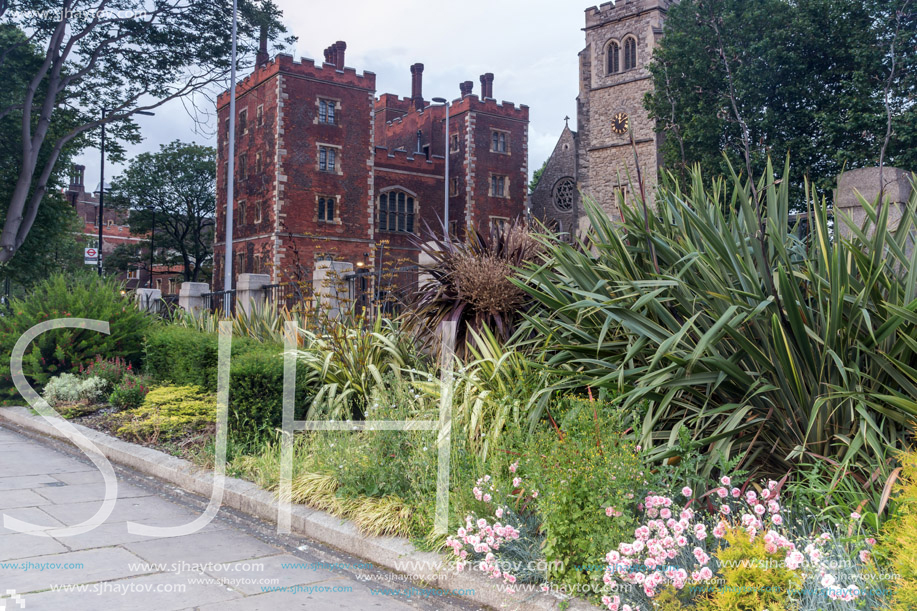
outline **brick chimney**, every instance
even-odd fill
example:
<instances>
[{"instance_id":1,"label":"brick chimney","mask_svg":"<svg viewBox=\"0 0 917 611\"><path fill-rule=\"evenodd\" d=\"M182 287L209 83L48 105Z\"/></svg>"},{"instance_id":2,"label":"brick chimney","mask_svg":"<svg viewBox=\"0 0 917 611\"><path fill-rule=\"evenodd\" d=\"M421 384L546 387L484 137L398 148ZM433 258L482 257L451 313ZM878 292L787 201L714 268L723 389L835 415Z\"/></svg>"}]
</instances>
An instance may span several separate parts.
<instances>
[{"instance_id":1,"label":"brick chimney","mask_svg":"<svg viewBox=\"0 0 917 611\"><path fill-rule=\"evenodd\" d=\"M468 80L460 83L460 87L461 97L465 97L472 94L473 88L473 81Z\"/></svg>"},{"instance_id":2,"label":"brick chimney","mask_svg":"<svg viewBox=\"0 0 917 611\"><path fill-rule=\"evenodd\" d=\"M260 67L269 61L269 56L267 48L267 43L268 31L266 25L261 25L260 29L259 48L256 58L256 66Z\"/></svg>"},{"instance_id":3,"label":"brick chimney","mask_svg":"<svg viewBox=\"0 0 917 611\"><path fill-rule=\"evenodd\" d=\"M324 63L330 64L334 63L333 60L332 51L332 47L327 47L324 51Z\"/></svg>"},{"instance_id":4,"label":"brick chimney","mask_svg":"<svg viewBox=\"0 0 917 611\"><path fill-rule=\"evenodd\" d=\"M345 63L345 53L347 46L346 42L342 41L336 41L332 47L334 50L334 56L333 63L335 63L337 70L343 70Z\"/></svg>"},{"instance_id":5,"label":"brick chimney","mask_svg":"<svg viewBox=\"0 0 917 611\"><path fill-rule=\"evenodd\" d=\"M422 89L422 74L425 66L421 63L416 63L410 67L412 78L412 97L415 107L415 109L419 111L423 109L424 103Z\"/></svg>"},{"instance_id":6,"label":"brick chimney","mask_svg":"<svg viewBox=\"0 0 917 611\"><path fill-rule=\"evenodd\" d=\"M493 83L494 77L493 73L487 73L480 76L481 87L482 89L481 94L481 98L484 99L493 98Z\"/></svg>"},{"instance_id":7,"label":"brick chimney","mask_svg":"<svg viewBox=\"0 0 917 611\"><path fill-rule=\"evenodd\" d=\"M74 191L82 191L84 187L84 178L85 166L83 165L74 164L71 169L69 190Z\"/></svg>"}]
</instances>

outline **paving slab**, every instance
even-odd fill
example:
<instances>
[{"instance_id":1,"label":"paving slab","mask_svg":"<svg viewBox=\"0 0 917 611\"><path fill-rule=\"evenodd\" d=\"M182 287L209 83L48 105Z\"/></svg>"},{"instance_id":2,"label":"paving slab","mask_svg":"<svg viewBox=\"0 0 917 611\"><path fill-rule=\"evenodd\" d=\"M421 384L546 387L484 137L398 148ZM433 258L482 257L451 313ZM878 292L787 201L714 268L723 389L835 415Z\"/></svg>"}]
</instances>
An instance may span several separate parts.
<instances>
[{"instance_id":1,"label":"paving slab","mask_svg":"<svg viewBox=\"0 0 917 611\"><path fill-rule=\"evenodd\" d=\"M0 495L0 510L21 507L34 507L42 505L50 505L51 501L32 490L28 489L3 491Z\"/></svg>"},{"instance_id":2,"label":"paving slab","mask_svg":"<svg viewBox=\"0 0 917 611\"><path fill-rule=\"evenodd\" d=\"M221 564L273 555L277 553L277 548L266 544L254 537L235 530L223 531L201 532L181 537L149 539L123 544L126 549L152 563L163 563L172 562L176 558L187 564ZM291 562L299 562L294 558Z\"/></svg>"},{"instance_id":3,"label":"paving slab","mask_svg":"<svg viewBox=\"0 0 917 611\"><path fill-rule=\"evenodd\" d=\"M59 486L45 486L34 491L52 504L70 504L88 502L94 502L99 503L104 499L105 493L104 483L77 484L67 484L61 481ZM149 491L119 481L117 493L119 499L149 496Z\"/></svg>"},{"instance_id":4,"label":"paving slab","mask_svg":"<svg viewBox=\"0 0 917 611\"><path fill-rule=\"evenodd\" d=\"M350 591L335 591L334 587L342 587L335 584L321 584L312 588L294 589L287 591L277 591L255 595L218 604L211 604L198 607L195 611L275 611L279 609L286 611L329 611L352 610L415 610L417 606L398 598L372 594L368 588L359 584L354 585ZM447 608L447 601L437 601L443 603L443 608Z\"/></svg>"},{"instance_id":5,"label":"paving slab","mask_svg":"<svg viewBox=\"0 0 917 611\"><path fill-rule=\"evenodd\" d=\"M2 580L4 590L12 589L21 594L46 590L59 586L84 584L117 579L149 573L143 560L124 549L116 547L109 547L33 557L18 561L20 568L16 570L4 569Z\"/></svg>"},{"instance_id":6,"label":"paving slab","mask_svg":"<svg viewBox=\"0 0 917 611\"><path fill-rule=\"evenodd\" d=\"M64 524L43 511L40 507L20 507L4 510L0 510L0 535L16 533L18 531L6 528L4 524L3 516L8 516L33 525L27 528L27 532L32 532L44 530L48 528L59 527L64 526Z\"/></svg>"},{"instance_id":7,"label":"paving slab","mask_svg":"<svg viewBox=\"0 0 917 611\"><path fill-rule=\"evenodd\" d=\"M0 561L7 561L69 551L67 547L50 537L37 537L23 533L0 535Z\"/></svg>"},{"instance_id":8,"label":"paving slab","mask_svg":"<svg viewBox=\"0 0 917 611\"><path fill-rule=\"evenodd\" d=\"M254 559L243 562L225 564L214 569L205 570L206 575L225 581L228 585L248 595L264 593L265 588L281 589L294 586L324 583L345 578L328 569L291 567L303 564L301 559L291 555L278 555L273 557Z\"/></svg>"},{"instance_id":9,"label":"paving slab","mask_svg":"<svg viewBox=\"0 0 917 611\"><path fill-rule=\"evenodd\" d=\"M191 610L205 606L216 610L236 599L244 601L241 595L217 584L193 583L194 577L187 575L173 575L153 574L144 576L89 584L61 590L30 594L24 597L27 602L24 611L122 611L172 610L179 599Z\"/></svg>"},{"instance_id":10,"label":"paving slab","mask_svg":"<svg viewBox=\"0 0 917 611\"><path fill-rule=\"evenodd\" d=\"M37 489L43 486L62 484L61 480L57 479L50 475L31 475L29 476L20 476L0 477L0 492L4 492L9 490L30 489Z\"/></svg>"},{"instance_id":11,"label":"paving slab","mask_svg":"<svg viewBox=\"0 0 917 611\"><path fill-rule=\"evenodd\" d=\"M120 497L106 521L136 521L142 519L172 519L172 525L176 526L190 522L196 518L197 514L154 496L145 496L122 499ZM48 504L42 507L47 513L65 524L72 525L91 519L97 512L101 505L101 500L88 502L72 503L61 505Z\"/></svg>"}]
</instances>

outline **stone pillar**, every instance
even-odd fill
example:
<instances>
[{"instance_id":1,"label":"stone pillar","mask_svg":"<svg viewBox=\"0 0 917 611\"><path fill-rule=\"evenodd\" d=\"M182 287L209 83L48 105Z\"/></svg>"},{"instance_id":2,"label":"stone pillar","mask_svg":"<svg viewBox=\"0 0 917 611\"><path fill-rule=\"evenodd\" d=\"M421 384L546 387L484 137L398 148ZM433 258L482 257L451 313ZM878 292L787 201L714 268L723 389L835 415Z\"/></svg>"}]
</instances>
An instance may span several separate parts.
<instances>
[{"instance_id":1,"label":"stone pillar","mask_svg":"<svg viewBox=\"0 0 917 611\"><path fill-rule=\"evenodd\" d=\"M342 306L347 307L352 301L353 297L350 293L350 283L345 277L353 272L353 264L347 262L329 261L318 261L313 274L313 292L316 308L323 308L329 316L335 318L340 315Z\"/></svg>"},{"instance_id":2,"label":"stone pillar","mask_svg":"<svg viewBox=\"0 0 917 611\"><path fill-rule=\"evenodd\" d=\"M252 311L261 309L264 305L265 301L265 295L262 287L270 284L270 276L266 274L239 274L236 286L236 306L247 315L251 315Z\"/></svg>"},{"instance_id":3,"label":"stone pillar","mask_svg":"<svg viewBox=\"0 0 917 611\"><path fill-rule=\"evenodd\" d=\"M182 282L179 293L179 306L183 309L189 311L197 311L204 308L204 300L203 295L210 292L210 288L207 283L193 282Z\"/></svg>"},{"instance_id":4,"label":"stone pillar","mask_svg":"<svg viewBox=\"0 0 917 611\"><path fill-rule=\"evenodd\" d=\"M140 310L151 312L160 312L162 296L160 289L140 288L135 290L135 299Z\"/></svg>"},{"instance_id":5,"label":"stone pillar","mask_svg":"<svg viewBox=\"0 0 917 611\"><path fill-rule=\"evenodd\" d=\"M434 262L434 258L425 250L421 250L418 256L418 266L420 270L418 273L418 288L423 287L433 281L433 277L428 273L422 271L423 267L431 264ZM429 241L424 244L424 249L431 249L435 247L436 242L432 241Z\"/></svg>"},{"instance_id":6,"label":"stone pillar","mask_svg":"<svg viewBox=\"0 0 917 611\"><path fill-rule=\"evenodd\" d=\"M861 198L874 205L877 201L880 191L880 175L878 166L847 171L839 177L837 189L835 193L835 210L846 214L854 225L860 229L867 218L866 212L861 205ZM912 189L907 172L898 168L886 167L883 170L883 180L885 182L884 201L890 206L889 211L888 230L892 233L896 231L902 217L903 210L910 198ZM849 226L838 213L836 225L842 236L848 238L853 236Z\"/></svg>"}]
</instances>

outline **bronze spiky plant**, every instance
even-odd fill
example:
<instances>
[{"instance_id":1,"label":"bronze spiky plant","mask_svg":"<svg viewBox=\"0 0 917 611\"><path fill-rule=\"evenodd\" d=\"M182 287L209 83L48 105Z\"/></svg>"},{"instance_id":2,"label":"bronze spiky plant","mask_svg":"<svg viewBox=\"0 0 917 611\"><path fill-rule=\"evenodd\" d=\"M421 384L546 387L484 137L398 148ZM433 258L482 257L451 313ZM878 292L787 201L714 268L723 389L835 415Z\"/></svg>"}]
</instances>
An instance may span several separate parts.
<instances>
[{"instance_id":1,"label":"bronze spiky plant","mask_svg":"<svg viewBox=\"0 0 917 611\"><path fill-rule=\"evenodd\" d=\"M466 340L470 339L469 329L478 332L485 326L491 329L499 339L506 341L513 333L522 314L532 300L510 279L518 276L515 270L538 255L539 247L523 221L512 221L493 229L488 236L476 229L471 230L465 242L435 234L427 228L424 242L417 245L431 262L420 266L420 283L406 318L406 327L420 336L431 337L442 322L453 321L457 323L456 348L460 355L465 354Z\"/></svg>"}]
</instances>

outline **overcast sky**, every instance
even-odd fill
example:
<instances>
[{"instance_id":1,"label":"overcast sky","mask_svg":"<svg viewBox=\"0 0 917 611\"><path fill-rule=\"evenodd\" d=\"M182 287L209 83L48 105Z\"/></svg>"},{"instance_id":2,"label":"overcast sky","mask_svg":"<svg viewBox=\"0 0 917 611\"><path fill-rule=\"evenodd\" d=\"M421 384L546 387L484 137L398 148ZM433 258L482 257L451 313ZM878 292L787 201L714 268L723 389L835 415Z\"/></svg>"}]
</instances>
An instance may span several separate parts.
<instances>
[{"instance_id":1,"label":"overcast sky","mask_svg":"<svg viewBox=\"0 0 917 611\"><path fill-rule=\"evenodd\" d=\"M291 34L299 37L292 56L322 60L325 47L338 40L347 41L346 66L376 72L377 95L388 93L410 96L411 80L409 66L416 62L424 63L423 88L424 98L442 97L459 98L459 82L472 79L475 95L480 93L479 74L494 72L494 98L530 106L529 151L529 171L539 168L552 151L567 116L574 118L578 79L577 54L584 45L584 10L593 4L566 0L464 0L448 2L441 0L399 0L387 4L373 0L328 0L322 1L276 0L284 14L284 20ZM155 151L163 144L177 139L215 145L215 137L195 132L195 124L179 101L158 109L156 117L137 117L145 141L128 149L128 158L143 151ZM87 149L77 160L87 166L86 185L98 184L99 151ZM124 168L107 162L106 181Z\"/></svg>"}]
</instances>

